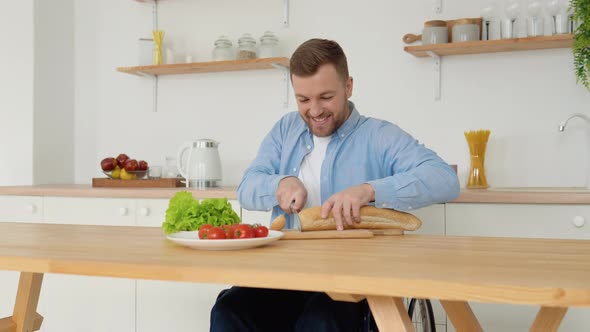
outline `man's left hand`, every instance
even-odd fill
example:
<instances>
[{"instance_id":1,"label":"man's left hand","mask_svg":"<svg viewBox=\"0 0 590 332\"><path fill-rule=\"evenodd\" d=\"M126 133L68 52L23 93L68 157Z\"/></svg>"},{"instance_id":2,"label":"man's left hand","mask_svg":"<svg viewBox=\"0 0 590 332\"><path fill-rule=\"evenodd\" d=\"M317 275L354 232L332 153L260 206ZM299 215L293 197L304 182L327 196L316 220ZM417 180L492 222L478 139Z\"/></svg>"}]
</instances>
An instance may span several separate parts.
<instances>
[{"instance_id":1,"label":"man's left hand","mask_svg":"<svg viewBox=\"0 0 590 332\"><path fill-rule=\"evenodd\" d=\"M360 208L375 200L375 193L373 187L370 185L365 183L344 190L333 195L322 205L321 216L322 220L328 218L330 211L336 222L337 230L344 230L344 223L352 226L353 222L360 223Z\"/></svg>"}]
</instances>

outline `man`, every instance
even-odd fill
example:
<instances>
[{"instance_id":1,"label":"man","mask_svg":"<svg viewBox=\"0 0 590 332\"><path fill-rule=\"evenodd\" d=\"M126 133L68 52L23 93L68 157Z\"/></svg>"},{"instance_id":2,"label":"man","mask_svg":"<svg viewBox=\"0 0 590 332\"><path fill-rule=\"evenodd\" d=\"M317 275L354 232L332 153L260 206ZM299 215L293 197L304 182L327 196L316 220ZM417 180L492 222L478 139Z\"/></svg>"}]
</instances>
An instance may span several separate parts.
<instances>
[{"instance_id":1,"label":"man","mask_svg":"<svg viewBox=\"0 0 590 332\"><path fill-rule=\"evenodd\" d=\"M458 179L452 168L432 151L426 148L398 127L388 122L361 116L352 102L348 101L352 94L353 79L349 76L346 57L340 46L335 41L312 39L299 46L290 59L291 78L299 110L283 116L264 139L253 163L246 171L238 188L238 198L243 208L254 210L273 210L273 219L280 214L287 214L287 227L292 227L291 214L304 208L321 205L323 219L332 213L339 230L360 220L359 208L374 203L376 207L409 210L454 199L459 193ZM364 312L363 304L334 301L323 293L233 287L220 295L211 313L211 331L358 331L362 323Z\"/></svg>"}]
</instances>

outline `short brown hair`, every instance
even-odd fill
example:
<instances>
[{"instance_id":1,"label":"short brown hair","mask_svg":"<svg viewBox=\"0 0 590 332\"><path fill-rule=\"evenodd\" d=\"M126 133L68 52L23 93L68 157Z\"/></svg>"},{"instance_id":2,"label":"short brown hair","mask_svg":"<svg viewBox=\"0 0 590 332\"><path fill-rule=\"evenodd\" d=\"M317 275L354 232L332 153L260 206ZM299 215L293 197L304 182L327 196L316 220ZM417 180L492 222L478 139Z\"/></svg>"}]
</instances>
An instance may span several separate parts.
<instances>
[{"instance_id":1,"label":"short brown hair","mask_svg":"<svg viewBox=\"0 0 590 332\"><path fill-rule=\"evenodd\" d=\"M309 77L316 73L321 65L328 64L332 64L344 83L348 79L349 75L346 56L339 44L334 41L325 39L310 39L299 46L293 54L290 60L290 74L302 77Z\"/></svg>"}]
</instances>

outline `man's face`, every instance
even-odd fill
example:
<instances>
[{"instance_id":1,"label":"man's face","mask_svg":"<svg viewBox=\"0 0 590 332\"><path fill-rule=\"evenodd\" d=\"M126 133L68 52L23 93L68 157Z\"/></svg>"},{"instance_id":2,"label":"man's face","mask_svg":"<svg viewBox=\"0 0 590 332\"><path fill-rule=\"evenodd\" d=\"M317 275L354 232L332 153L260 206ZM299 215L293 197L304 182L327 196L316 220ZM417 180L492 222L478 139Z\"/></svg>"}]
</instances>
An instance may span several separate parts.
<instances>
[{"instance_id":1,"label":"man's face","mask_svg":"<svg viewBox=\"0 0 590 332\"><path fill-rule=\"evenodd\" d=\"M292 74L292 83L296 98L300 115L307 124L314 135L321 137L331 136L347 119L350 113L347 101L351 96L352 92L352 78L348 77L345 83L340 77L332 64L324 64L318 68L318 70L314 75L307 77L300 77Z\"/></svg>"}]
</instances>

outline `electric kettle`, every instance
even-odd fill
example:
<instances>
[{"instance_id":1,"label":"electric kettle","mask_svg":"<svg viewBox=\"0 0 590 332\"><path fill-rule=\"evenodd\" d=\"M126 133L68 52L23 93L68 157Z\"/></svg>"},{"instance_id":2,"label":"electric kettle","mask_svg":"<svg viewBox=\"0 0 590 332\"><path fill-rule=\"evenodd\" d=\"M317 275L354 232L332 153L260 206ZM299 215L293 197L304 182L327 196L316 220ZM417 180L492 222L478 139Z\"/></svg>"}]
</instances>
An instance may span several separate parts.
<instances>
[{"instance_id":1,"label":"electric kettle","mask_svg":"<svg viewBox=\"0 0 590 332\"><path fill-rule=\"evenodd\" d=\"M211 187L216 187L222 179L222 171L220 157L218 151L219 142L211 139L197 139L192 141L184 143L179 149L177 157L177 165L179 172L186 180L186 187L206 188Z\"/></svg>"}]
</instances>

